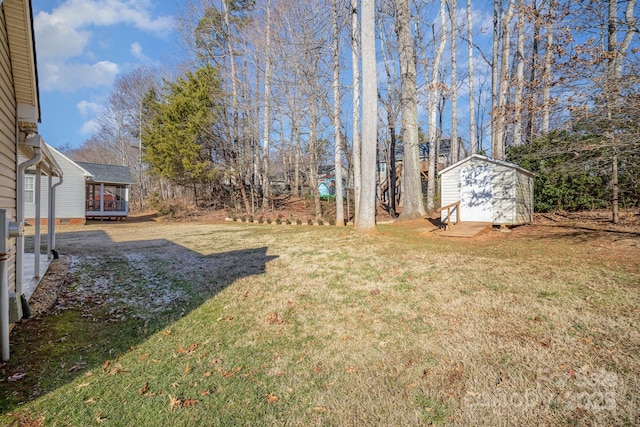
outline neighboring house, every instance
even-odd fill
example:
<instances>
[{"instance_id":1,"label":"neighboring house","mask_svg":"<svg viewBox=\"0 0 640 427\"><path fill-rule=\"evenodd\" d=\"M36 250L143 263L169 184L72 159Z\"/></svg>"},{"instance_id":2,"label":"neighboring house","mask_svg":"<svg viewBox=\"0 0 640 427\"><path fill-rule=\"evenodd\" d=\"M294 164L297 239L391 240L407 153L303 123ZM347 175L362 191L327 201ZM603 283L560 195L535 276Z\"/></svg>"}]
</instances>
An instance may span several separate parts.
<instances>
[{"instance_id":1,"label":"neighboring house","mask_svg":"<svg viewBox=\"0 0 640 427\"><path fill-rule=\"evenodd\" d=\"M133 183L129 168L124 166L108 165L73 161L52 147L48 146L64 173L64 181L58 188L56 192L56 208L55 215L57 224L83 224L88 219L125 219L128 215L128 207L129 185ZM25 207L27 223L35 223L35 205L29 202L31 198L27 197L27 202ZM31 174L26 176L25 185L25 192L28 196L37 178L33 170ZM41 210L41 223L48 223L47 211ZM43 198L49 196L45 189L42 194ZM49 178L42 176L42 183Z\"/></svg>"},{"instance_id":2,"label":"neighboring house","mask_svg":"<svg viewBox=\"0 0 640 427\"><path fill-rule=\"evenodd\" d=\"M474 154L450 166L439 173L441 180L441 208L460 201L459 206L451 211L451 222L489 222L495 225L519 225L533 222L533 206L534 174L512 163ZM441 221L446 221L447 209L441 212Z\"/></svg>"},{"instance_id":3,"label":"neighboring house","mask_svg":"<svg viewBox=\"0 0 640 427\"><path fill-rule=\"evenodd\" d=\"M90 173L86 186L85 213L87 219L126 219L129 211L129 186L134 183L129 167L124 166L79 162L75 163Z\"/></svg>"},{"instance_id":4,"label":"neighboring house","mask_svg":"<svg viewBox=\"0 0 640 427\"><path fill-rule=\"evenodd\" d=\"M23 285L32 281L31 277L24 278L24 238L17 236L24 216L23 204L24 172L30 164L49 176L61 178L62 172L46 147L42 138L37 132L40 119L39 94L36 67L36 55L33 34L33 21L30 0L0 0L0 210L2 222L0 229L0 336L2 359L9 360L9 323L22 317L20 300ZM39 250L33 256L33 276L36 280L41 275ZM49 228L47 245L50 250L55 230ZM40 231L38 226L34 238L35 247L40 248ZM18 152L28 159L25 163L18 160ZM6 223L12 224L10 234Z\"/></svg>"},{"instance_id":5,"label":"neighboring house","mask_svg":"<svg viewBox=\"0 0 640 427\"><path fill-rule=\"evenodd\" d=\"M85 212L86 182L92 174L86 170L51 146L48 147L64 174L64 179L61 185L57 187L56 194L56 200L55 215L57 224L85 224ZM25 179L25 218L28 223L33 224L36 216L35 201L33 193L33 188L35 188L36 179L35 170L28 170ZM45 209L41 209L41 222L48 225L48 213ZM49 198L47 187L43 185L42 199ZM45 183L48 178L43 175L41 183Z\"/></svg>"}]
</instances>

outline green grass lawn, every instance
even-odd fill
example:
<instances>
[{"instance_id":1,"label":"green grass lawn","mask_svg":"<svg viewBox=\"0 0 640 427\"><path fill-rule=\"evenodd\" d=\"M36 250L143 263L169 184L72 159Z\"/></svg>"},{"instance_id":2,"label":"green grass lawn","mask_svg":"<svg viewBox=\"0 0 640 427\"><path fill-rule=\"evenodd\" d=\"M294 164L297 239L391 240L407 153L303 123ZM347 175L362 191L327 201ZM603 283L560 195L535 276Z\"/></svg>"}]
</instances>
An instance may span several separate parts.
<instances>
[{"instance_id":1,"label":"green grass lawn","mask_svg":"<svg viewBox=\"0 0 640 427\"><path fill-rule=\"evenodd\" d=\"M58 251L72 258L69 281L51 311L17 326L12 335L12 360L2 367L2 379L25 372L22 380L0 382L0 425L33 426L184 426L333 425L337 426L494 425L634 425L640 421L640 249L634 239L557 233L495 232L476 240L454 240L438 237L431 228L414 224L380 226L377 236L359 236L350 228L234 224L120 224L59 228Z\"/></svg>"}]
</instances>

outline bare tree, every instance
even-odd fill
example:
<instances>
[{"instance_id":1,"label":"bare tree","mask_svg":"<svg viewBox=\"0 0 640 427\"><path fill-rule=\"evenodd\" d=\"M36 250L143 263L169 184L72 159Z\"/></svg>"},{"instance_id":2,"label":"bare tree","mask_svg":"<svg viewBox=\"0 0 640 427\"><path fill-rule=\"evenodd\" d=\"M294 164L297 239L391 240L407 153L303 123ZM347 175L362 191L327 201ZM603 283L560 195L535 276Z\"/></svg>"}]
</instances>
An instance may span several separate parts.
<instances>
[{"instance_id":1,"label":"bare tree","mask_svg":"<svg viewBox=\"0 0 640 427\"><path fill-rule=\"evenodd\" d=\"M471 0L467 0L466 17L467 15L467 39L468 67L469 89L469 136L471 148L471 153L473 154L477 152L477 145L475 109L475 90L474 83L475 75L474 71L473 46L473 33Z\"/></svg>"},{"instance_id":2,"label":"bare tree","mask_svg":"<svg viewBox=\"0 0 640 427\"><path fill-rule=\"evenodd\" d=\"M336 220L336 225L343 226L345 218L344 214L343 191L342 164L342 156L343 158L341 135L340 106L339 67L340 67L339 56L339 36L338 9L337 0L332 0L333 18L333 84L333 99L334 149L335 182Z\"/></svg>"},{"instance_id":3,"label":"bare tree","mask_svg":"<svg viewBox=\"0 0 640 427\"><path fill-rule=\"evenodd\" d=\"M403 173L404 181L404 189L403 208L399 219L404 220L420 218L426 215L421 186L421 175L419 149L419 141L417 115L416 65L415 51L411 31L411 14L408 0L396 0L396 30L398 41L399 58L401 74L401 98L402 120L402 132L404 148Z\"/></svg>"},{"instance_id":4,"label":"bare tree","mask_svg":"<svg viewBox=\"0 0 640 427\"><path fill-rule=\"evenodd\" d=\"M375 230L376 192L376 161L377 139L377 80L375 34L375 0L361 0L361 38L362 60L363 104L363 118L361 164L361 184L359 209L357 214L356 229L359 233L370 233Z\"/></svg>"}]
</instances>

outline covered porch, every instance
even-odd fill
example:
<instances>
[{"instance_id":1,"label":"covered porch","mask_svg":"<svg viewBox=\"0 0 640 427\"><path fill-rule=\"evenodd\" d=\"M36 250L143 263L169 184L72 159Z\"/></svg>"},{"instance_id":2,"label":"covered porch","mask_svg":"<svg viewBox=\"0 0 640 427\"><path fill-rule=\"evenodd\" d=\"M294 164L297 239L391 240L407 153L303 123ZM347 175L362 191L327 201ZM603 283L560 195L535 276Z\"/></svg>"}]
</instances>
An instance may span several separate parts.
<instances>
[{"instance_id":1,"label":"covered porch","mask_svg":"<svg viewBox=\"0 0 640 427\"><path fill-rule=\"evenodd\" d=\"M129 187L133 182L130 170L125 166L78 162L76 163L90 173L91 177L86 181L85 214L86 219L102 219L123 220L127 218L129 207Z\"/></svg>"}]
</instances>

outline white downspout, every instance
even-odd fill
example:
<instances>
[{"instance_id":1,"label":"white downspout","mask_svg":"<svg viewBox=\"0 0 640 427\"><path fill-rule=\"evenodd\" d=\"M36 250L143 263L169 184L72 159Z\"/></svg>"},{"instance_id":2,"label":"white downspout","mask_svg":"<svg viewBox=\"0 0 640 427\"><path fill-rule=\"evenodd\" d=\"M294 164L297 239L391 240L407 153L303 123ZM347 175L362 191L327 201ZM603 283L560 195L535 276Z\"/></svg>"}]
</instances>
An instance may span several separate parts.
<instances>
[{"instance_id":1,"label":"white downspout","mask_svg":"<svg viewBox=\"0 0 640 427\"><path fill-rule=\"evenodd\" d=\"M35 216L34 220L35 224L34 243L34 268L33 277L36 278L40 277L41 232L41 200L42 174L41 163L38 163L36 167L35 194L34 193L35 211Z\"/></svg>"},{"instance_id":2,"label":"white downspout","mask_svg":"<svg viewBox=\"0 0 640 427\"><path fill-rule=\"evenodd\" d=\"M56 184L51 186L50 195L51 206L50 210L49 219L49 234L50 244L49 251L56 249L55 238L55 230L56 208L55 200L56 188L63 183L63 177L61 176Z\"/></svg>"},{"instance_id":3,"label":"white downspout","mask_svg":"<svg viewBox=\"0 0 640 427\"><path fill-rule=\"evenodd\" d=\"M24 173L27 168L40 162L42 158L42 153L40 147L34 147L35 156L31 159L24 162L18 166L18 184L17 223L24 223ZM16 269L16 295L22 295L22 284L24 273L24 235L17 238Z\"/></svg>"},{"instance_id":4,"label":"white downspout","mask_svg":"<svg viewBox=\"0 0 640 427\"><path fill-rule=\"evenodd\" d=\"M51 216L53 200L52 198L53 178L52 174L49 174L48 177L47 187L48 191L47 215L47 259L51 259L52 237L51 239L52 231L52 225Z\"/></svg>"}]
</instances>

